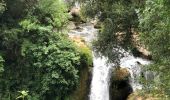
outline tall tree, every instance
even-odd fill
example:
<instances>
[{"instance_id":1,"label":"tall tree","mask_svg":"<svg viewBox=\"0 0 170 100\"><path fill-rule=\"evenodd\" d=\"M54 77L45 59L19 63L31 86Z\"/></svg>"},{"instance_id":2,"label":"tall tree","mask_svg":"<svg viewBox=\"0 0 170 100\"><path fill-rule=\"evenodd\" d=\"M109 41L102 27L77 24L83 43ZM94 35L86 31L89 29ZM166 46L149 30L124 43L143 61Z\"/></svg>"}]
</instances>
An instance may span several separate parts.
<instances>
[{"instance_id":1,"label":"tall tree","mask_svg":"<svg viewBox=\"0 0 170 100\"><path fill-rule=\"evenodd\" d=\"M123 56L123 52L122 49L128 50L132 48L133 48L132 41L132 30L135 30L137 27L138 23L138 19L135 9L137 3L132 0L90 0L85 2L84 6L85 11L84 11L87 16L96 17L103 23L103 26L98 35L97 39L94 43L94 46L95 50L99 52L103 55L109 58L110 61L118 65L119 65L119 61L122 56Z\"/></svg>"}]
</instances>

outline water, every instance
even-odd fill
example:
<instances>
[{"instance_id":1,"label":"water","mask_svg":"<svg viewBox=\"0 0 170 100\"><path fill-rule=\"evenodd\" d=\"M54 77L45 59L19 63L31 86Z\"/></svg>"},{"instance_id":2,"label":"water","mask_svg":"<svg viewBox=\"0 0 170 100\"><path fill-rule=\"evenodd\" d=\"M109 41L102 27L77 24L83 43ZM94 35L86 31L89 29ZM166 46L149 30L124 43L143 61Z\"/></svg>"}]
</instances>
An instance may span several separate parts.
<instances>
[{"instance_id":1,"label":"water","mask_svg":"<svg viewBox=\"0 0 170 100\"><path fill-rule=\"evenodd\" d=\"M94 66L93 68L92 75L91 90L89 96L90 100L109 100L109 82L111 74L110 72L113 65L114 64L109 64L107 63L107 59L105 57L101 57L96 55L94 51L93 54L93 66ZM92 24L86 23L87 24L83 24L79 25L79 28L81 29L74 29L69 32L69 36L72 37L76 36L83 37L85 39L86 43L92 44L91 43L91 42L94 38L95 40L96 34L98 30L94 28Z\"/></svg>"},{"instance_id":2,"label":"water","mask_svg":"<svg viewBox=\"0 0 170 100\"><path fill-rule=\"evenodd\" d=\"M93 54L93 63L94 65L92 73L92 79L90 92L89 97L90 100L109 100L109 89L111 72L112 66L115 64L109 64L107 63L107 59L104 57L99 57L95 55L95 51ZM134 91L137 89L142 89L142 85L139 83L138 79L140 76L142 72L142 66L150 63L151 62L141 58L136 58L132 56L132 55L127 52L125 54L125 57L121 59L121 63L120 64L122 68L127 68L131 75L130 83ZM71 37L74 36L78 36L84 38L84 40L87 42L85 43L91 44L91 41L96 38L96 33L97 35L98 30L94 28L92 24L88 23L78 25L79 29L73 29L69 32L69 36ZM124 52L123 50L122 52Z\"/></svg>"},{"instance_id":3,"label":"water","mask_svg":"<svg viewBox=\"0 0 170 100\"><path fill-rule=\"evenodd\" d=\"M109 87L110 73L111 75L110 71L112 67L112 65L110 64L105 63L107 62L107 59L104 57L98 57L94 56L93 61L94 66L93 70L93 74L92 74L93 76L91 84L91 92L89 98L90 96L90 100L109 100Z\"/></svg>"},{"instance_id":4,"label":"water","mask_svg":"<svg viewBox=\"0 0 170 100\"><path fill-rule=\"evenodd\" d=\"M133 89L133 91L137 90L138 89L142 89L142 85L139 83L139 79L143 72L142 71L143 67L142 69L143 65L147 65L150 64L150 61L149 61L145 59L140 58L136 58L131 55L128 55L128 56L121 59L121 64L120 64L122 68L127 68L130 73L131 77L130 79L130 83Z\"/></svg>"}]
</instances>

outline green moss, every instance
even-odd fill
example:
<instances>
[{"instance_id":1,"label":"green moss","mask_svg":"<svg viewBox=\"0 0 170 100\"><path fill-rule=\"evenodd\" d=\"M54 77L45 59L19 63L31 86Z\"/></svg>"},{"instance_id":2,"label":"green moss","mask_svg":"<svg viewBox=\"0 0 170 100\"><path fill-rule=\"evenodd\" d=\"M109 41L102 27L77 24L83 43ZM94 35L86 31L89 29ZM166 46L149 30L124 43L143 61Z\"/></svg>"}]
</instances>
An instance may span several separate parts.
<instances>
[{"instance_id":1,"label":"green moss","mask_svg":"<svg viewBox=\"0 0 170 100\"><path fill-rule=\"evenodd\" d=\"M87 46L83 46L79 48L80 54L80 59L82 68L83 67L91 67L92 65L93 60L92 59L92 53L90 49L91 48L85 47Z\"/></svg>"},{"instance_id":2,"label":"green moss","mask_svg":"<svg viewBox=\"0 0 170 100\"><path fill-rule=\"evenodd\" d=\"M80 62L79 77L79 83L77 87L74 92L70 95L68 100L86 100L88 99L89 87L90 86L89 83L89 79L90 75L89 73L92 66L92 53L90 48L84 44L80 44L82 45L77 46L77 48L80 54Z\"/></svg>"},{"instance_id":3,"label":"green moss","mask_svg":"<svg viewBox=\"0 0 170 100\"><path fill-rule=\"evenodd\" d=\"M80 73L80 78L79 83L76 90L70 95L68 100L87 100L88 99L89 87L89 83L88 85L89 81L89 68L85 67L87 68L82 69Z\"/></svg>"}]
</instances>

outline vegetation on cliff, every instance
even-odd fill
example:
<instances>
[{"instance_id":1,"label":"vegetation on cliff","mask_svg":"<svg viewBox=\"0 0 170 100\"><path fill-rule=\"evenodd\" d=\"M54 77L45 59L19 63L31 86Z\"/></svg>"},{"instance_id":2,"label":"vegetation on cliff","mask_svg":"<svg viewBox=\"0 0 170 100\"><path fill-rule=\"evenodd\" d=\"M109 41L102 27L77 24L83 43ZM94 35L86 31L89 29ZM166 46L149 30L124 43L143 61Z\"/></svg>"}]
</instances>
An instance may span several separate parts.
<instances>
[{"instance_id":1,"label":"vegetation on cliff","mask_svg":"<svg viewBox=\"0 0 170 100\"><path fill-rule=\"evenodd\" d=\"M72 41L68 39L66 33L64 33L65 27L67 25L69 16L67 12L68 10L66 4L61 0L1 0L0 3L0 85L0 96L1 100L13 100L17 99L32 100L63 100L75 90L78 84L81 70L81 66L86 67L92 63L88 61L89 54L79 50ZM85 62L87 58L87 63ZM86 65L81 65L85 63Z\"/></svg>"}]
</instances>

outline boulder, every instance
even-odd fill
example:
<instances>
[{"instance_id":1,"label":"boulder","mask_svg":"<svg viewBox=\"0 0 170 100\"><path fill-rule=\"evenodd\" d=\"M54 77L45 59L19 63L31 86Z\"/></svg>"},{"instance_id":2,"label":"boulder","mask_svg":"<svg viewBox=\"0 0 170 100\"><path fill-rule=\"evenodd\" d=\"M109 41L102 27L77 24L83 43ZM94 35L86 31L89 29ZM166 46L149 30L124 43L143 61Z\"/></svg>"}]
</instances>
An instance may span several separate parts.
<instances>
[{"instance_id":1,"label":"boulder","mask_svg":"<svg viewBox=\"0 0 170 100\"><path fill-rule=\"evenodd\" d=\"M94 25L94 28L99 29L102 27L102 23L98 20L96 19L90 22Z\"/></svg>"},{"instance_id":2,"label":"boulder","mask_svg":"<svg viewBox=\"0 0 170 100\"><path fill-rule=\"evenodd\" d=\"M138 57L142 57L148 59L150 59L151 61L152 57L151 52L148 51L148 48L147 48L140 42L139 33L137 32L133 29L132 30L132 34L133 32L132 39L134 47L133 51L131 52L135 55L134 56Z\"/></svg>"},{"instance_id":3,"label":"boulder","mask_svg":"<svg viewBox=\"0 0 170 100\"><path fill-rule=\"evenodd\" d=\"M71 18L68 20L73 21L79 23L86 23L87 19L86 21L86 18L83 17L81 13L81 8L79 7L74 7L69 10L69 14L71 15Z\"/></svg>"},{"instance_id":4,"label":"boulder","mask_svg":"<svg viewBox=\"0 0 170 100\"><path fill-rule=\"evenodd\" d=\"M76 90L70 95L68 100L88 100L88 96L90 89L89 91L90 87L90 80L91 82L90 77L91 79L90 73L88 67L83 67L85 68L81 70L80 75L79 85L78 85Z\"/></svg>"},{"instance_id":5,"label":"boulder","mask_svg":"<svg viewBox=\"0 0 170 100\"><path fill-rule=\"evenodd\" d=\"M71 8L71 9L69 13L74 17L80 17L80 8L78 7L75 7Z\"/></svg>"},{"instance_id":6,"label":"boulder","mask_svg":"<svg viewBox=\"0 0 170 100\"><path fill-rule=\"evenodd\" d=\"M116 69L115 72L115 80L126 80L130 77L130 73L127 68L119 68L121 69Z\"/></svg>"},{"instance_id":7,"label":"boulder","mask_svg":"<svg viewBox=\"0 0 170 100\"><path fill-rule=\"evenodd\" d=\"M110 90L110 100L126 100L130 93L131 94L132 92L133 91L131 86L129 82L130 72L129 73L128 69L124 68L120 68L118 69L117 69L113 71L113 75L111 79Z\"/></svg>"}]
</instances>

